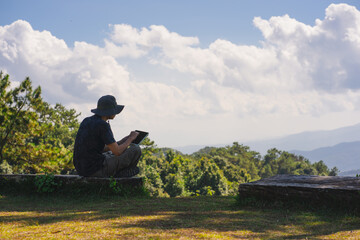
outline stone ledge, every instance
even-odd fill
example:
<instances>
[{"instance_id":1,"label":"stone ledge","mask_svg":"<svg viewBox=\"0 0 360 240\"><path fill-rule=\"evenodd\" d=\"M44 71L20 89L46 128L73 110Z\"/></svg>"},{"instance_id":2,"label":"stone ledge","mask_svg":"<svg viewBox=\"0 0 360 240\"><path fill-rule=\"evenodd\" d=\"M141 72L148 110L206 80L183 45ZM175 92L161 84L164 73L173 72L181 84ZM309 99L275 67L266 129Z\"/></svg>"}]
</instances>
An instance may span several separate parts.
<instances>
[{"instance_id":1,"label":"stone ledge","mask_svg":"<svg viewBox=\"0 0 360 240\"><path fill-rule=\"evenodd\" d=\"M140 177L120 178L108 178L88 177L84 177L77 175L53 175L56 180L60 180L64 183L74 183L78 182L91 184L92 183L108 183L113 179L117 182L121 184L142 185L142 178ZM45 174L0 174L0 178L5 178L9 180L14 180L15 182L19 182L30 179L34 179L38 176L42 176Z\"/></svg>"},{"instance_id":2,"label":"stone ledge","mask_svg":"<svg viewBox=\"0 0 360 240\"><path fill-rule=\"evenodd\" d=\"M311 201L324 203L325 202L341 204L351 204L360 205L360 178L354 177L326 176L287 175L279 175L253 182L240 184L239 189L239 197L254 197L273 200L288 200L299 199L307 201Z\"/></svg>"},{"instance_id":3,"label":"stone ledge","mask_svg":"<svg viewBox=\"0 0 360 240\"><path fill-rule=\"evenodd\" d=\"M57 193L75 193L84 194L89 193L112 194L113 190L110 185L111 182L115 181L118 188L124 189L128 192L141 192L143 187L143 178L139 177L123 178L108 178L88 177L84 177L76 175L52 175L53 179L52 181L56 184L55 188ZM37 177L46 176L43 174L0 174L0 193L34 193L38 192L36 184Z\"/></svg>"}]
</instances>

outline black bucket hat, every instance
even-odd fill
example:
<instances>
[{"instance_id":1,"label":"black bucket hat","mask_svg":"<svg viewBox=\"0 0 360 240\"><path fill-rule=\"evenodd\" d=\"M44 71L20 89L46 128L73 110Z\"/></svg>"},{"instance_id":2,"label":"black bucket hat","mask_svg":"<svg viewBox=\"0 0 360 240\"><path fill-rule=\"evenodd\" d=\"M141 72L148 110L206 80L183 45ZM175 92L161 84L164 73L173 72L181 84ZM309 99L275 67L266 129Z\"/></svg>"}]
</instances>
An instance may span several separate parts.
<instances>
[{"instance_id":1,"label":"black bucket hat","mask_svg":"<svg viewBox=\"0 0 360 240\"><path fill-rule=\"evenodd\" d=\"M117 103L115 97L110 95L107 95L103 96L98 100L97 107L96 109L92 109L91 112L96 114L100 116L110 116L118 114L123 110L124 106L125 105L117 105Z\"/></svg>"}]
</instances>

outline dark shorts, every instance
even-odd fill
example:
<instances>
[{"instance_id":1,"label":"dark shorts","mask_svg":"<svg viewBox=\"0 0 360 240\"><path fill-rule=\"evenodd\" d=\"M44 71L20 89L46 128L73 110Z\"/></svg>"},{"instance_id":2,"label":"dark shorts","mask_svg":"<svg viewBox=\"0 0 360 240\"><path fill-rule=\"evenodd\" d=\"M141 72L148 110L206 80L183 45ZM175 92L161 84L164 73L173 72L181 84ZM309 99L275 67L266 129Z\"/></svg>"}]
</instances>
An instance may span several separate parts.
<instances>
[{"instance_id":1,"label":"dark shorts","mask_svg":"<svg viewBox=\"0 0 360 240\"><path fill-rule=\"evenodd\" d=\"M115 156L111 151L103 153L104 156L105 154L105 158L102 169L101 169L92 175L94 177L108 177L115 176L118 172L127 168L131 168L136 166L141 156L141 148L136 144L132 144L119 156Z\"/></svg>"}]
</instances>

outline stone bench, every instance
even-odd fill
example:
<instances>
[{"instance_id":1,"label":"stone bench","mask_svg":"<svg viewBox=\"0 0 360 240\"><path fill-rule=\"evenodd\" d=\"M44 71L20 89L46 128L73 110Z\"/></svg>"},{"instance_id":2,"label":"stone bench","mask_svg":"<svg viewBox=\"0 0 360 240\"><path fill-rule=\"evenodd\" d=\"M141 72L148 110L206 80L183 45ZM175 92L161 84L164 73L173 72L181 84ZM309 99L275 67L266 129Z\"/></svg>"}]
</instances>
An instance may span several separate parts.
<instances>
[{"instance_id":1,"label":"stone bench","mask_svg":"<svg viewBox=\"0 0 360 240\"><path fill-rule=\"evenodd\" d=\"M110 193L116 190L120 191L122 189L138 189L143 187L143 178L139 177L123 178L108 178L86 177L75 175L55 175L33 174L0 174L0 193L7 192L20 193L24 191L30 193L39 192L39 185L46 180L46 177L50 178L49 181L56 191L62 193L86 193L90 192L97 193Z\"/></svg>"},{"instance_id":2,"label":"stone bench","mask_svg":"<svg viewBox=\"0 0 360 240\"><path fill-rule=\"evenodd\" d=\"M263 199L274 200L294 200L298 199L304 201L316 203L328 204L347 205L360 206L360 178L356 177L324 176L292 175L279 175L253 182L240 184L239 189L239 197L242 198L254 197Z\"/></svg>"}]
</instances>

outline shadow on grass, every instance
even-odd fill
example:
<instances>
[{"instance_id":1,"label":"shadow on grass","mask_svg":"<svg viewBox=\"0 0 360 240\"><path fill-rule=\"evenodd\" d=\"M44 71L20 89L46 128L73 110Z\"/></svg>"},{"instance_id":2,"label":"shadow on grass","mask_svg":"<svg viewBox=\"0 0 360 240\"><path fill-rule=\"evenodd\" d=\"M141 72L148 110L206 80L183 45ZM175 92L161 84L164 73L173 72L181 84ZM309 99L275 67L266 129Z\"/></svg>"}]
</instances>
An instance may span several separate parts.
<instances>
[{"instance_id":1,"label":"shadow on grass","mask_svg":"<svg viewBox=\"0 0 360 240\"><path fill-rule=\"evenodd\" d=\"M181 198L132 198L110 197L67 197L11 196L2 196L0 200L0 224L17 222L29 226L50 224L59 222L76 221L97 221L119 219L128 219L124 221L114 221L108 227L123 229L128 228L142 228L152 230L158 230L195 229L205 231L214 231L218 233L225 233L229 236L241 239L241 232L249 231L257 237L275 237L280 240L282 236L277 234L282 232L284 239L322 238L320 237L342 231L360 230L360 217L338 212L329 212L325 210L315 211L277 206L236 205L234 197L203 197Z\"/></svg>"}]
</instances>

